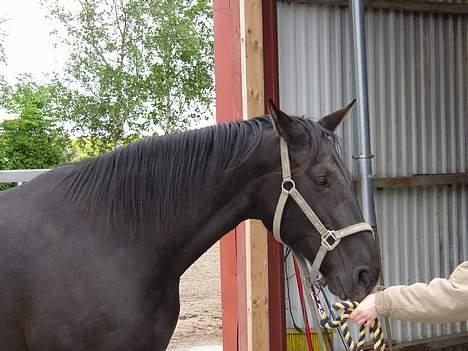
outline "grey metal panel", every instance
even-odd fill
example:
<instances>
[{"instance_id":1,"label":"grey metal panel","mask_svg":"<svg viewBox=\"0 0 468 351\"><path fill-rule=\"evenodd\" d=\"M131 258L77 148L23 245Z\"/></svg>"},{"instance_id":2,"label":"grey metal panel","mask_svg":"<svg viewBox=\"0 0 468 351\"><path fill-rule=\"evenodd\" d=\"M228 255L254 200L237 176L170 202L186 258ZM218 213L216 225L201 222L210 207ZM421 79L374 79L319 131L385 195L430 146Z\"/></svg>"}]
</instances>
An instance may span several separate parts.
<instances>
[{"instance_id":1,"label":"grey metal panel","mask_svg":"<svg viewBox=\"0 0 468 351\"><path fill-rule=\"evenodd\" d=\"M467 69L464 64L468 56L467 16L454 16L412 13L378 10L368 10L367 15L367 34L369 63L370 107L374 131L374 149L376 153L375 171L378 176L393 176L415 174L461 172L466 171L468 156L466 152L468 122L467 117Z\"/></svg>"},{"instance_id":2,"label":"grey metal panel","mask_svg":"<svg viewBox=\"0 0 468 351\"><path fill-rule=\"evenodd\" d=\"M377 176L404 176L416 174L468 172L468 16L367 9L366 14L367 44L372 149L375 153L374 172ZM458 263L468 258L468 185L455 185L381 190L376 193L376 201L379 229L382 239L385 278L387 284L407 284L419 281L428 281L435 276L447 276ZM278 2L280 92L281 108L292 114L318 117L343 106L354 97L354 86L349 15L346 7L306 4L291 4ZM466 323L432 326L394 322L392 330L397 340L406 341L468 330ZM343 139L343 156L349 167L354 170L353 155L356 143L352 125L354 114L337 131Z\"/></svg>"},{"instance_id":3,"label":"grey metal panel","mask_svg":"<svg viewBox=\"0 0 468 351\"><path fill-rule=\"evenodd\" d=\"M346 10L331 6L309 5L301 5L278 3L278 16L280 63L279 71L280 79L280 98L282 108L292 114L300 115L304 114L308 116L317 118L343 106L354 98L353 75L353 68L351 58L351 43L349 39L349 20ZM351 127L351 119L347 119L344 123L344 127L338 130L338 134L348 140L354 140L353 131ZM344 148L344 156L350 165L352 161L352 150Z\"/></svg>"},{"instance_id":4,"label":"grey metal panel","mask_svg":"<svg viewBox=\"0 0 468 351\"><path fill-rule=\"evenodd\" d=\"M428 2L446 3L450 3L463 4L468 4L468 0L428 0Z\"/></svg>"},{"instance_id":5,"label":"grey metal panel","mask_svg":"<svg viewBox=\"0 0 468 351\"><path fill-rule=\"evenodd\" d=\"M423 14L369 9L366 13L366 20L368 51L371 127L373 132L372 145L376 155L375 172L376 176L398 176L433 173L466 172L468 163L466 148L468 141L468 66L468 16ZM354 97L354 92L348 10L341 7L279 3L280 82L286 89L281 89L282 107L291 113L318 117L344 105ZM351 166L354 141L350 118L338 132L344 138L346 162Z\"/></svg>"}]
</instances>

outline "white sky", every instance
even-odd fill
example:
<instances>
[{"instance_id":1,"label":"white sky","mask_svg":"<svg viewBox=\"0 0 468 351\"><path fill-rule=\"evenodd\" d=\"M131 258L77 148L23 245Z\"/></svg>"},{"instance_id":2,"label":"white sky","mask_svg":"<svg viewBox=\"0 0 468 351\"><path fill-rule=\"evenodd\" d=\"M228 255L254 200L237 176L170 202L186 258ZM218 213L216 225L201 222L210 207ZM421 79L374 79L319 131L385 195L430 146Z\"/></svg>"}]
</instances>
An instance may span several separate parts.
<instances>
[{"instance_id":1,"label":"white sky","mask_svg":"<svg viewBox=\"0 0 468 351\"><path fill-rule=\"evenodd\" d=\"M55 49L53 45L53 39L49 34L54 27L50 19L46 18L46 12L40 4L40 0L0 0L0 18L4 18L9 19L0 27L7 35L4 44L6 51L7 63L5 76L10 84L13 84L18 74L29 73L35 78L39 80L47 73L61 69L68 53L64 50Z\"/></svg>"}]
</instances>

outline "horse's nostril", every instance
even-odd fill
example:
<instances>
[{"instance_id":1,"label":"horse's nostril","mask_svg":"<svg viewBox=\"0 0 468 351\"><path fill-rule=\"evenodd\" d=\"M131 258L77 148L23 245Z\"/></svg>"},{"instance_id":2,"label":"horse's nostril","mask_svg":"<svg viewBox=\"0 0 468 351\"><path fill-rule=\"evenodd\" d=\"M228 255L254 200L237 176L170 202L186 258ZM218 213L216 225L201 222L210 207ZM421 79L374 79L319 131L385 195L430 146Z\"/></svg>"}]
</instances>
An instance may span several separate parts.
<instances>
[{"instance_id":1,"label":"horse's nostril","mask_svg":"<svg viewBox=\"0 0 468 351\"><path fill-rule=\"evenodd\" d=\"M354 280L357 286L361 287L362 288L366 288L369 286L370 282L370 270L368 267L362 266L356 269L354 273Z\"/></svg>"}]
</instances>

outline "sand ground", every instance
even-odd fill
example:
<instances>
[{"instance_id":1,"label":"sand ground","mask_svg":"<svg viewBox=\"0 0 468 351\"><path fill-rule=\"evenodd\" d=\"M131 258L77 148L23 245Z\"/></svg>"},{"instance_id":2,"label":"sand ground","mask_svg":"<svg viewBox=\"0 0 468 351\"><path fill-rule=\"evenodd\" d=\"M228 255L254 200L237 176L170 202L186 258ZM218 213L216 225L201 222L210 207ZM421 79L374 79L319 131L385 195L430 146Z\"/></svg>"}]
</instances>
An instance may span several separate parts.
<instances>
[{"instance_id":1,"label":"sand ground","mask_svg":"<svg viewBox=\"0 0 468 351\"><path fill-rule=\"evenodd\" d=\"M219 251L219 243L217 243L211 248L192 265L181 278L180 292L181 306L181 310L178 323L170 344L167 350L183 349L190 346L205 345L222 345L221 332L222 332L221 321L221 305L220 282Z\"/></svg>"}]
</instances>

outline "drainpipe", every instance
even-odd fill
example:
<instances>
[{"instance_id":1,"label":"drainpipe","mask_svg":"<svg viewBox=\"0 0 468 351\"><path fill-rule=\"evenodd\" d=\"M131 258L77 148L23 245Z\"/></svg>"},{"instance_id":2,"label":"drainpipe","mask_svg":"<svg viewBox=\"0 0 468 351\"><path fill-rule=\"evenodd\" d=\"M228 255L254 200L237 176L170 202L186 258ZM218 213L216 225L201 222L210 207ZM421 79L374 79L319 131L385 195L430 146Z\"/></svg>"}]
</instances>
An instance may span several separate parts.
<instances>
[{"instance_id":1,"label":"drainpipe","mask_svg":"<svg viewBox=\"0 0 468 351\"><path fill-rule=\"evenodd\" d=\"M373 184L373 176L371 160L373 156L371 152L369 119L368 106L367 64L366 57L365 29L364 24L364 0L350 0L351 13L352 17L352 26L354 50L354 61L357 97L358 131L359 145L358 154L354 156L357 162L360 178L361 204L364 218L371 226L376 227L376 218L374 205Z\"/></svg>"},{"instance_id":2,"label":"drainpipe","mask_svg":"<svg viewBox=\"0 0 468 351\"><path fill-rule=\"evenodd\" d=\"M364 0L349 0L349 5L351 9L353 41L354 47L354 61L357 97L358 131L359 146L357 155L353 156L357 163L359 172L361 203L364 219L367 222L373 227L376 243L378 249L380 266L382 267L382 261L380 251L380 247L375 210L373 186L373 173L371 160L373 156L371 151L368 100L367 67L364 16ZM385 318L386 337L388 338L390 351L392 351L392 337L388 318ZM384 279L382 269L380 270L380 284L384 287Z\"/></svg>"}]
</instances>

